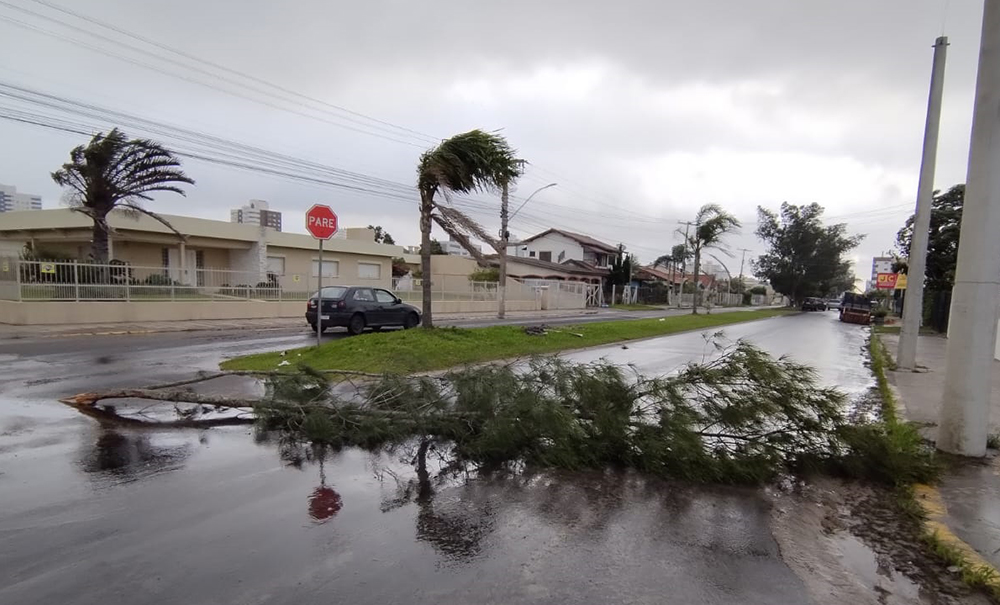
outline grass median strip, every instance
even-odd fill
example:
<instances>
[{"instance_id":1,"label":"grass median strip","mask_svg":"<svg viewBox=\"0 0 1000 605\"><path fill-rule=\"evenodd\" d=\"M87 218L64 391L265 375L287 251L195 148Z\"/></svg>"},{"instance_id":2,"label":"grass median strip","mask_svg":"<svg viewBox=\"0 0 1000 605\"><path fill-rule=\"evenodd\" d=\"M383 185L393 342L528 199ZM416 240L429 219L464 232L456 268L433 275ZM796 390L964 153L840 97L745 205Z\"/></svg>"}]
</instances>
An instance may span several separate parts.
<instances>
[{"instance_id":1,"label":"grass median strip","mask_svg":"<svg viewBox=\"0 0 1000 605\"><path fill-rule=\"evenodd\" d=\"M283 356L278 352L244 356L225 361L221 368L228 370L275 370L282 361L288 361L291 367L301 364L317 369L335 369L374 372L410 373L443 369L464 364L542 354L715 327L783 315L789 312L780 308L704 315L687 315L653 319L600 322L552 328L548 335L527 335L522 327L506 326L466 329L455 328L421 329L370 334L333 341L318 347L309 347L289 351Z\"/></svg>"}]
</instances>

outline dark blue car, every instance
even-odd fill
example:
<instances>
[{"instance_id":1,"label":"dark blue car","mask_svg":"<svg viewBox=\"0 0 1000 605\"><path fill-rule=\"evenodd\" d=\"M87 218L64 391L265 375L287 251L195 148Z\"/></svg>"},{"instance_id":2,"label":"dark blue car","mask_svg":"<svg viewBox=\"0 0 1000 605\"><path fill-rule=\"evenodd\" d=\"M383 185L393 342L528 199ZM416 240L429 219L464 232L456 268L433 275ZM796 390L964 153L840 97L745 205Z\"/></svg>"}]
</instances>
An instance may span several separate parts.
<instances>
[{"instance_id":1,"label":"dark blue car","mask_svg":"<svg viewBox=\"0 0 1000 605\"><path fill-rule=\"evenodd\" d=\"M315 293L308 301L305 318L315 332L319 320L322 331L332 327L345 327L351 335L360 334L366 327L377 331L384 327L396 326L408 329L420 324L420 310L413 306L405 303L389 290L364 286L331 286L322 288L322 312L317 312L318 297Z\"/></svg>"}]
</instances>

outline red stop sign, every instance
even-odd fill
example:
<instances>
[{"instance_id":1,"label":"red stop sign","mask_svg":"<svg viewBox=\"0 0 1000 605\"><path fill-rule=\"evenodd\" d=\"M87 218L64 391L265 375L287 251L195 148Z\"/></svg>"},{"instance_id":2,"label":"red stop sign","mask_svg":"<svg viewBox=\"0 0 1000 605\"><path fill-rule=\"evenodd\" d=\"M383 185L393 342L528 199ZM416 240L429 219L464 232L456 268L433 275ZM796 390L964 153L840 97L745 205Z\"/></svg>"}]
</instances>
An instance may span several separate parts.
<instances>
[{"instance_id":1,"label":"red stop sign","mask_svg":"<svg viewBox=\"0 0 1000 605\"><path fill-rule=\"evenodd\" d=\"M338 218L335 212L329 206L317 204L311 207L306 213L306 226L307 230L315 239L328 240L334 236L338 230Z\"/></svg>"}]
</instances>

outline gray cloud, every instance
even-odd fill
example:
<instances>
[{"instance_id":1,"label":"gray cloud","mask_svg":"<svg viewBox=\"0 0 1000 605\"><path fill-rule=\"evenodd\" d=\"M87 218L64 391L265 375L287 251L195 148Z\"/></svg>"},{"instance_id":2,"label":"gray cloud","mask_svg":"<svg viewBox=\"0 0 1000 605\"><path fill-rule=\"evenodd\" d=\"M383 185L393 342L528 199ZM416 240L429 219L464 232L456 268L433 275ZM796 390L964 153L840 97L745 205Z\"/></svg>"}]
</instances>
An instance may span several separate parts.
<instances>
[{"instance_id":1,"label":"gray cloud","mask_svg":"<svg viewBox=\"0 0 1000 605\"><path fill-rule=\"evenodd\" d=\"M561 182L527 207L513 228L522 235L553 224L631 245L646 260L670 246L677 220L689 217L702 202L719 201L752 224L757 204L819 201L856 231L870 234L858 255L864 258L889 248L915 191L932 44L946 14L951 43L938 178L939 188L964 180L981 4L943 0L811 1L792 0L663 2L633 0L611 4L585 1L478 3L457 0L348 2L235 0L149 4L114 0L57 1L77 11L302 93L438 137L478 127L502 131L534 166L518 190L524 195L546 182ZM427 140L373 123L364 129L409 143L392 142L248 101L261 95L96 40L100 47L236 93L227 94L83 49L64 38L85 36L1 7L0 14L63 33L63 42L0 22L0 78L401 183L413 183L415 161ZM199 182L186 199L163 197L151 203L155 209L225 219L227 209L253 197L270 199L293 228L307 205L322 199L339 206L347 224L381 223L403 242L416 242L415 205L188 161L188 170ZM51 206L60 194L47 176L83 138L0 122L0 139L17 143L0 147L0 181L42 194ZM732 245L761 250L750 223ZM67 19L28 0L11 0L22 7ZM314 110L272 99L268 103L313 114ZM497 220L484 210L475 213L492 227ZM327 114L324 118L356 128L360 125Z\"/></svg>"}]
</instances>

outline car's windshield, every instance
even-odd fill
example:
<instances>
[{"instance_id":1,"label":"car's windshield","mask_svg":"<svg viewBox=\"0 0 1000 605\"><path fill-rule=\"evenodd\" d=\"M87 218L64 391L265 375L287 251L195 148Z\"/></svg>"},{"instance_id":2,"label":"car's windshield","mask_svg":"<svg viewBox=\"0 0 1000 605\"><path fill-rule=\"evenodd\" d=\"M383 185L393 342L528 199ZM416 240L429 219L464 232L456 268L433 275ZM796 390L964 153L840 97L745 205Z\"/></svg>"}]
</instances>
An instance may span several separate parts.
<instances>
[{"instance_id":1,"label":"car's windshield","mask_svg":"<svg viewBox=\"0 0 1000 605\"><path fill-rule=\"evenodd\" d=\"M347 291L347 288L342 286L334 286L332 287L326 287L322 288L322 298L327 300L342 299ZM312 297L317 299L318 294L314 293Z\"/></svg>"}]
</instances>

